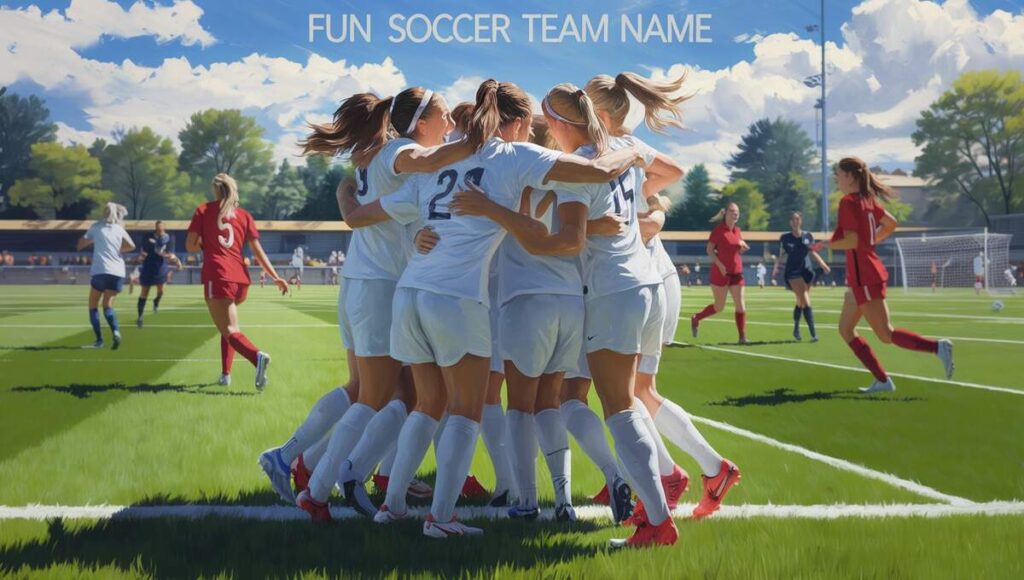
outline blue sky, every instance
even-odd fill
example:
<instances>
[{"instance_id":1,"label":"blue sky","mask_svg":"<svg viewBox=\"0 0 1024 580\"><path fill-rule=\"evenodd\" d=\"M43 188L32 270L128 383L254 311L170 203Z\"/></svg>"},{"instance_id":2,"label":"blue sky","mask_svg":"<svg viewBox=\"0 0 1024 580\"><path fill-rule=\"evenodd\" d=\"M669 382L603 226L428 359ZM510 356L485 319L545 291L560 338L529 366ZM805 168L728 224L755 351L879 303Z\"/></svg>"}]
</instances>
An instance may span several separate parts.
<instances>
[{"instance_id":1,"label":"blue sky","mask_svg":"<svg viewBox=\"0 0 1024 580\"><path fill-rule=\"evenodd\" d=\"M687 165L705 161L717 176L724 177L724 164L746 126L760 117L781 115L797 120L814 136L816 90L804 87L800 80L819 71L819 35L804 28L819 21L819 3L813 0L688 0L597 0L587 3L587 15L611 15L611 43L529 44L520 13L580 14L580 3L561 0L509 2L316 1L252 0L130 2L106 0L3 2L0 6L0 30L8 48L0 62L0 81L20 93L36 93L47 100L64 141L87 141L121 127L145 124L173 138L192 111L209 107L238 107L258 117L281 157L290 155L304 120L323 120L348 93L371 89L384 94L415 84L436 89L453 98L468 98L481 78L512 80L537 97L564 80L581 85L594 75L629 70L658 78L689 72L688 90L698 94L685 109L688 130L663 137L637 132ZM1024 68L1024 15L1020 1L828 0L825 25L834 90L829 93L830 156L852 152L887 166L911 167L915 149L908 139L916 116L962 72L974 68ZM388 43L388 15L418 13L507 13L511 18L512 44ZM615 40L619 15L682 15L710 13L710 44L621 43ZM309 13L373 15L375 42L334 44L323 39L307 42Z\"/></svg>"}]
</instances>

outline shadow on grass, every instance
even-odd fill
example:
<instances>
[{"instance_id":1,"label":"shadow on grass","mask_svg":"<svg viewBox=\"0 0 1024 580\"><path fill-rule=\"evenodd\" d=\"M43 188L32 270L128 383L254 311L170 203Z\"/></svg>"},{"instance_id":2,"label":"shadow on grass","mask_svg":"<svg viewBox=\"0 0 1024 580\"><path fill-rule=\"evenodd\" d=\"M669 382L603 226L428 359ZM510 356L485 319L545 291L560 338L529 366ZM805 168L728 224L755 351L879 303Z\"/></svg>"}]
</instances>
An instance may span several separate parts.
<instances>
[{"instance_id":1,"label":"shadow on grass","mask_svg":"<svg viewBox=\"0 0 1024 580\"><path fill-rule=\"evenodd\" d=\"M868 402L903 403L920 401L925 400L918 397L903 397L867 395L856 391L834 391L830 392L820 391L807 393L794 391L788 388L780 388L760 394L754 394L737 397L728 397L720 401L707 403L713 406L741 407L752 406L776 406L786 404L804 403L814 401L841 400L851 400Z\"/></svg>"},{"instance_id":2,"label":"shadow on grass","mask_svg":"<svg viewBox=\"0 0 1024 580\"><path fill-rule=\"evenodd\" d=\"M145 394L178 393L194 395L215 396L250 397L257 394L253 392L245 392L218 390L216 386L208 384L191 384L187 385L164 383L154 384L146 383L131 385L126 385L122 383L102 384L91 385L74 383L67 385L47 385L14 387L9 390L13 392L33 393L44 392L52 392L69 394L79 399L87 399L95 395L110 392L116 392L132 394Z\"/></svg>"},{"instance_id":3,"label":"shadow on grass","mask_svg":"<svg viewBox=\"0 0 1024 580\"><path fill-rule=\"evenodd\" d=\"M0 351L12 351L35 352L51 351L70 350L81 350L88 347L77 345L58 345L54 346L0 346Z\"/></svg>"},{"instance_id":4,"label":"shadow on grass","mask_svg":"<svg viewBox=\"0 0 1024 580\"><path fill-rule=\"evenodd\" d=\"M714 343L710 343L709 346L722 346L745 347L751 347L775 345L797 344L801 344L801 342L794 339L790 339L786 340L762 341L751 341L744 344L741 344L735 341L730 341Z\"/></svg>"}]
</instances>

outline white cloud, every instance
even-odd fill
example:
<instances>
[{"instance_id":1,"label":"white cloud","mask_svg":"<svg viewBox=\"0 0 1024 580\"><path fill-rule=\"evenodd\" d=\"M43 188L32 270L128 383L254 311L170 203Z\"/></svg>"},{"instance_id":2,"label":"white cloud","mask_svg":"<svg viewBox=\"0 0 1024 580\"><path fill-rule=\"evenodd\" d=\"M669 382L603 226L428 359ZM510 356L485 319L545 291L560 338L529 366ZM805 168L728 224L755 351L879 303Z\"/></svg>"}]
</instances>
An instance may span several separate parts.
<instances>
[{"instance_id":1,"label":"white cloud","mask_svg":"<svg viewBox=\"0 0 1024 580\"><path fill-rule=\"evenodd\" d=\"M62 122L56 122L57 130L57 137L58 141L66 145L81 145L89 147L100 135L91 131L85 130L80 130L72 127Z\"/></svg>"},{"instance_id":2,"label":"white cloud","mask_svg":"<svg viewBox=\"0 0 1024 580\"><path fill-rule=\"evenodd\" d=\"M467 101L471 103L475 102L475 95L481 83L486 79L480 76L471 76L467 77L461 76L450 85L439 91L444 97L452 109L461 102Z\"/></svg>"}]
</instances>

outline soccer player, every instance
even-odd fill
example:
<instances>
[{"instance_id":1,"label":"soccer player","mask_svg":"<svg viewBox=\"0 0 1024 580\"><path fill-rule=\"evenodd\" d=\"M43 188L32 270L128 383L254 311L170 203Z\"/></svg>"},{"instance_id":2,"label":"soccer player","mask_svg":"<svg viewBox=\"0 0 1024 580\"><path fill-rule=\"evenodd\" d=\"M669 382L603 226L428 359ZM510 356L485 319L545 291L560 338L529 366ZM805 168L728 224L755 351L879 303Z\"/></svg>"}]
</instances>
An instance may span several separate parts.
<instances>
[{"instance_id":1,"label":"soccer player","mask_svg":"<svg viewBox=\"0 0 1024 580\"><path fill-rule=\"evenodd\" d=\"M710 221L717 224L710 234L706 249L712 264L710 282L715 301L691 317L691 330L693 337L697 338L700 321L719 312L724 308L727 296L731 294L735 308L735 321L739 337L738 344L747 344L747 340L745 327L746 317L744 297L744 280L741 254L750 248L742 238L742 233L737 223L741 214L738 205L730 200Z\"/></svg>"},{"instance_id":2,"label":"soccer player","mask_svg":"<svg viewBox=\"0 0 1024 580\"><path fill-rule=\"evenodd\" d=\"M941 361L947 378L952 377L954 370L953 343L947 339L933 340L906 329L894 328L890 322L886 296L888 273L876 251L877 244L889 237L897 227L896 219L882 207L882 202L891 198L894 193L873 175L863 160L855 157L841 159L834 170L838 186L844 194L840 202L836 229L827 245L833 250L846 250L847 289L839 323L839 334L874 377L874 383L860 391L866 393L895 391L895 385L868 344L857 332L856 327L861 318L865 318L878 338L884 343L893 344L906 349L936 354ZM817 251L824 244L819 244L813 248Z\"/></svg>"},{"instance_id":3,"label":"soccer player","mask_svg":"<svg viewBox=\"0 0 1024 580\"><path fill-rule=\"evenodd\" d=\"M813 248L815 243L812 233L802 230L802 216L800 212L792 212L790 219L791 231L780 236L780 250L773 267L772 278L776 276L779 269L780 259L785 255L784 279L787 289L793 291L796 301L793 312L793 335L796 340L801 340L800 323L801 315L806 322L812 342L818 342L810 300L810 295L815 277L812 260L827 274L831 271L828 265Z\"/></svg>"},{"instance_id":4,"label":"soccer player","mask_svg":"<svg viewBox=\"0 0 1024 580\"><path fill-rule=\"evenodd\" d=\"M278 275L259 242L259 235L252 217L239 203L237 185L234 179L224 172L214 176L212 184L214 200L200 205L193 214L186 241L186 249L190 252L202 252L201 280L209 313L221 336L221 352L222 372L218 383L225 386L230 385L230 374L235 351L240 353L256 368L255 387L260 392L267 383L267 369L271 361L270 356L256 347L240 329L238 318L238 306L245 301L251 280L244 262L243 247L246 240L257 261L270 276L283 294L288 293L288 283Z\"/></svg>"},{"instance_id":5,"label":"soccer player","mask_svg":"<svg viewBox=\"0 0 1024 580\"><path fill-rule=\"evenodd\" d=\"M765 279L767 271L765 266L764 266L763 262L758 262L755 268L756 276L759 288L762 289L765 287Z\"/></svg>"},{"instance_id":6,"label":"soccer player","mask_svg":"<svg viewBox=\"0 0 1024 580\"><path fill-rule=\"evenodd\" d=\"M979 254L973 258L973 271L975 278L975 282L974 286L976 295L980 295L981 290L984 286L986 270L986 261L983 252L979 252Z\"/></svg>"},{"instance_id":7,"label":"soccer player","mask_svg":"<svg viewBox=\"0 0 1024 580\"><path fill-rule=\"evenodd\" d=\"M162 221L157 220L155 224L155 231L145 237L142 242L140 251L142 262L139 281L140 285L140 294L137 304L137 326L141 328L146 304L151 287L156 286L157 294L153 303L153 312L157 314L164 292L164 286L167 281L167 275L171 265L177 260L174 254L174 240L166 231Z\"/></svg>"},{"instance_id":8,"label":"soccer player","mask_svg":"<svg viewBox=\"0 0 1024 580\"><path fill-rule=\"evenodd\" d=\"M103 313L112 331L112 350L118 350L122 340L117 317L113 307L114 299L122 290L125 278L125 265L121 253L133 250L136 246L122 225L127 211L125 207L109 201L104 207L103 219L94 223L77 243L77 250L81 251L92 244L93 254L90 270L89 319L96 338L92 348L101 348L105 345L102 336L98 308L102 297Z\"/></svg>"}]
</instances>

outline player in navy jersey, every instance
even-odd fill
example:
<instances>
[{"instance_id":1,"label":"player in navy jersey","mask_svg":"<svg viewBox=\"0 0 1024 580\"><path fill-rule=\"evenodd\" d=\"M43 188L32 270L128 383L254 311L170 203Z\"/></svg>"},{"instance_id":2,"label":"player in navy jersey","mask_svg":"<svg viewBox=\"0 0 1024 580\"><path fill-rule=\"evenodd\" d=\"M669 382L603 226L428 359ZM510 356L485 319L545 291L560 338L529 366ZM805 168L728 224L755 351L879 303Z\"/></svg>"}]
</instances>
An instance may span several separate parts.
<instances>
[{"instance_id":1,"label":"player in navy jersey","mask_svg":"<svg viewBox=\"0 0 1024 580\"><path fill-rule=\"evenodd\" d=\"M153 313L158 312L160 303L164 294L164 286L167 282L168 275L171 266L180 264L174 254L174 240L166 231L161 220L155 223L155 231L144 238L141 244L140 255L142 262L139 275L140 295L137 304L137 326L142 327L145 308L151 286L156 286L157 294L153 302Z\"/></svg>"},{"instance_id":2,"label":"player in navy jersey","mask_svg":"<svg viewBox=\"0 0 1024 580\"><path fill-rule=\"evenodd\" d=\"M786 256L784 274L785 286L795 294L796 302L793 312L793 320L794 324L793 335L796 340L802 340L799 326L801 315L806 321L811 337L811 342L818 342L810 300L810 293L815 278L814 263L827 275L830 271L829 265L812 248L815 242L812 233L802 230L802 216L800 212L793 212L790 219L791 231L780 236L780 249L772 271L772 279L777 275L782 255Z\"/></svg>"}]
</instances>

